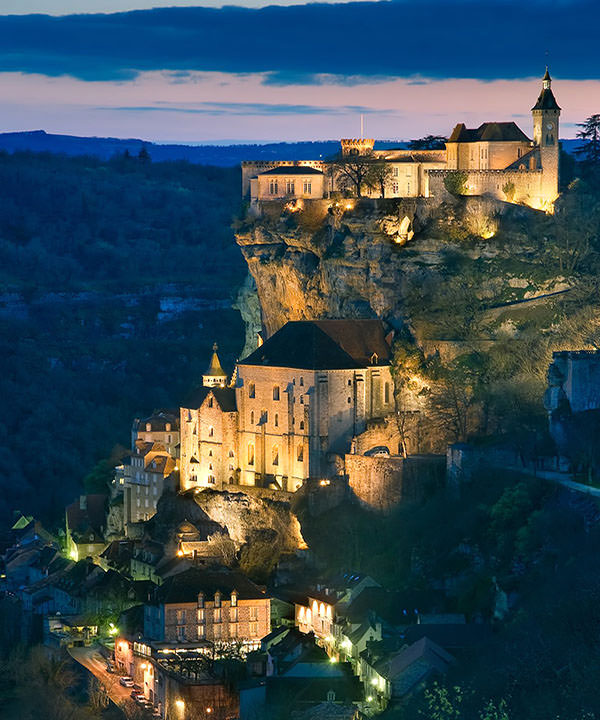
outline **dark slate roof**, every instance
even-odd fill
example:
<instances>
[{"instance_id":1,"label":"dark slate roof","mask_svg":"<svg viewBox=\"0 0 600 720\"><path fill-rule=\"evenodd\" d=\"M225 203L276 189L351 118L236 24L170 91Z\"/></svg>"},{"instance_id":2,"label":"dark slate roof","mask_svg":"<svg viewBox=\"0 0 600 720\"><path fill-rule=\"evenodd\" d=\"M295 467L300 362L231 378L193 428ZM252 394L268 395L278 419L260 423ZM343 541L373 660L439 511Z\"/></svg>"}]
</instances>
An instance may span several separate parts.
<instances>
[{"instance_id":1,"label":"dark slate roof","mask_svg":"<svg viewBox=\"0 0 600 720\"><path fill-rule=\"evenodd\" d=\"M80 534L92 531L98 536L102 536L102 530L105 525L107 496L102 494L91 494L86 496L86 508L81 510L80 498L66 508L66 512L69 529L72 533Z\"/></svg>"},{"instance_id":2,"label":"dark slate roof","mask_svg":"<svg viewBox=\"0 0 600 720\"><path fill-rule=\"evenodd\" d=\"M542 89L536 103L531 110L540 110L547 109L560 110L560 107L558 105L551 88Z\"/></svg>"},{"instance_id":3,"label":"dark slate roof","mask_svg":"<svg viewBox=\"0 0 600 720\"><path fill-rule=\"evenodd\" d=\"M260 173L260 175L323 175L322 171L310 166L279 166Z\"/></svg>"},{"instance_id":4,"label":"dark slate roof","mask_svg":"<svg viewBox=\"0 0 600 720\"><path fill-rule=\"evenodd\" d=\"M408 643L414 643L423 638L427 638L448 651L453 651L482 645L490 640L491 634L491 627L485 624L467 623L463 624L419 624L408 627L405 632L405 638Z\"/></svg>"},{"instance_id":5,"label":"dark slate roof","mask_svg":"<svg viewBox=\"0 0 600 720\"><path fill-rule=\"evenodd\" d=\"M151 426L151 431L166 431L166 424L169 423L173 431L177 431L179 428L179 417L176 411L166 410L155 410L151 416L136 421L136 425L135 429L140 432L146 432L145 427L148 422Z\"/></svg>"},{"instance_id":6,"label":"dark slate roof","mask_svg":"<svg viewBox=\"0 0 600 720\"><path fill-rule=\"evenodd\" d=\"M202 404L208 395L212 393L218 405L223 412L233 412L237 411L235 392L234 388L208 387L202 386L193 391L181 407L193 409L198 409Z\"/></svg>"},{"instance_id":7,"label":"dark slate roof","mask_svg":"<svg viewBox=\"0 0 600 720\"><path fill-rule=\"evenodd\" d=\"M385 338L383 327L380 321L375 319L365 320L329 320L288 322L261 346L242 361L241 365L259 365L313 370L350 369L366 367L371 365L371 358L374 353L378 355L377 364L386 364L390 361L391 352Z\"/></svg>"},{"instance_id":8,"label":"dark slate roof","mask_svg":"<svg viewBox=\"0 0 600 720\"><path fill-rule=\"evenodd\" d=\"M155 591L154 601L165 604L178 603L196 602L199 593L203 592L206 600L212 600L216 592L220 591L224 596L230 595L236 589L239 599L263 599L267 596L242 573L223 569L223 570L192 568L186 571L170 577Z\"/></svg>"},{"instance_id":9,"label":"dark slate roof","mask_svg":"<svg viewBox=\"0 0 600 720\"><path fill-rule=\"evenodd\" d=\"M463 122L456 125L448 141L449 142L467 142L490 141L515 141L530 142L530 140L516 124L516 122L492 122L484 123L476 129L468 129Z\"/></svg>"}]
</instances>

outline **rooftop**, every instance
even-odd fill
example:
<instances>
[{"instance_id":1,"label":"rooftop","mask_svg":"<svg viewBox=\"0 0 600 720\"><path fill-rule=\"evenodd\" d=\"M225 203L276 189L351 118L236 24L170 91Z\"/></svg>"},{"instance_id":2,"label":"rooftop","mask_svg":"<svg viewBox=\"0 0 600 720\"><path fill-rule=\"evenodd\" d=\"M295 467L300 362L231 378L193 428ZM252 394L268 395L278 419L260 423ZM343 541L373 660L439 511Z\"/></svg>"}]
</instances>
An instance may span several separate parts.
<instances>
[{"instance_id":1,"label":"rooftop","mask_svg":"<svg viewBox=\"0 0 600 720\"><path fill-rule=\"evenodd\" d=\"M383 324L377 319L359 319L357 320L325 320L288 322L256 350L240 362L241 365L257 365L317 370L365 368L372 365L387 364L391 356L391 351L384 334Z\"/></svg>"},{"instance_id":2,"label":"rooftop","mask_svg":"<svg viewBox=\"0 0 600 720\"><path fill-rule=\"evenodd\" d=\"M217 591L228 597L235 589L239 599L266 599L266 595L242 573L227 570L191 568L186 571L170 577L156 590L154 601L167 604L197 602L198 594L203 593L206 600L212 600Z\"/></svg>"},{"instance_id":3,"label":"rooftop","mask_svg":"<svg viewBox=\"0 0 600 720\"><path fill-rule=\"evenodd\" d=\"M484 123L475 129L468 129L463 122L456 125L448 141L449 142L469 142L492 141L513 141L530 142L530 140L516 124L516 122L488 122Z\"/></svg>"},{"instance_id":4,"label":"rooftop","mask_svg":"<svg viewBox=\"0 0 600 720\"><path fill-rule=\"evenodd\" d=\"M265 171L259 174L261 175L323 175L322 171L310 166L279 166Z\"/></svg>"}]
</instances>

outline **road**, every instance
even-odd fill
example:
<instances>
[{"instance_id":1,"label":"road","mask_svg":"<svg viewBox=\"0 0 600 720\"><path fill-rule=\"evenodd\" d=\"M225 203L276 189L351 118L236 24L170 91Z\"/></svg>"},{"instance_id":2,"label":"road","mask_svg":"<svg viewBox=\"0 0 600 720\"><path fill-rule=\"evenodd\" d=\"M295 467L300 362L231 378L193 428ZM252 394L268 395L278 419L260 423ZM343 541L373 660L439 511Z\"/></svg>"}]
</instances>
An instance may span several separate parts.
<instances>
[{"instance_id":1,"label":"road","mask_svg":"<svg viewBox=\"0 0 600 720\"><path fill-rule=\"evenodd\" d=\"M121 686L119 682L119 675L106 672L106 661L100 654L97 648L93 647L77 647L69 648L68 651L75 661L79 663L95 676L106 688L110 698L117 706L121 706L125 701L131 701L130 694L132 689Z\"/></svg>"}]
</instances>

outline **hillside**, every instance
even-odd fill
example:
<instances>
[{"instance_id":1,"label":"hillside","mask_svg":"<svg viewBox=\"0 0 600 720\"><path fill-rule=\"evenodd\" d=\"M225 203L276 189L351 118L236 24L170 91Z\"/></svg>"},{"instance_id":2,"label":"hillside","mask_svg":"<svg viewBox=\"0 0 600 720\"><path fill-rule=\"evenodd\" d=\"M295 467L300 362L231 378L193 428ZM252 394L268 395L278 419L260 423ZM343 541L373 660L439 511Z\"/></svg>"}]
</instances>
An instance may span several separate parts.
<instances>
[{"instance_id":1,"label":"hillside","mask_svg":"<svg viewBox=\"0 0 600 720\"><path fill-rule=\"evenodd\" d=\"M155 406L177 407L183 396L198 382L208 360L211 344L218 338L224 363L230 368L240 352L243 330L238 312L231 307L247 273L229 227L239 203L239 171L193 166L186 163L149 163L135 159L106 162L90 158L69 158L43 154L0 154L0 314L2 395L6 413L0 428L0 445L2 457L0 517L17 507L47 519L60 519L65 504L81 491L83 478L119 444L129 444L131 418L150 413ZM101 488L111 463L99 467L90 485Z\"/></svg>"}]
</instances>

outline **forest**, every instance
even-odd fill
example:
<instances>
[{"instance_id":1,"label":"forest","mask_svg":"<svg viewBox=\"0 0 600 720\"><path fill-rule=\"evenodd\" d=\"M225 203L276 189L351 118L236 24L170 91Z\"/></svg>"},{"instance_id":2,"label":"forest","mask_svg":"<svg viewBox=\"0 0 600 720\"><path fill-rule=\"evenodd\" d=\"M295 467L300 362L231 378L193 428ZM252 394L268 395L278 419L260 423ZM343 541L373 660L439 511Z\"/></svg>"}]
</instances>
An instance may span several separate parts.
<instances>
[{"instance_id":1,"label":"forest","mask_svg":"<svg viewBox=\"0 0 600 720\"><path fill-rule=\"evenodd\" d=\"M201 378L213 341L220 342L224 363L231 368L243 345L243 327L238 312L231 307L247 270L233 239L230 225L239 208L239 170L192 165L186 162L154 163L141 151L139 156L121 155L105 162L96 158L27 153L0 153L0 334L2 345L0 363L5 411L0 426L1 485L0 520L7 521L13 509L36 514L47 522L60 521L64 506L85 488L92 490L107 477L109 463L105 462L83 483L98 462L119 454L119 445L129 445L131 419L148 414L156 407L175 407Z\"/></svg>"}]
</instances>

